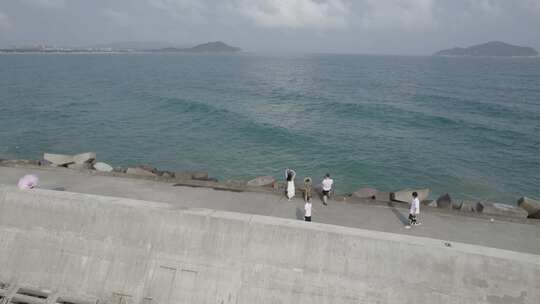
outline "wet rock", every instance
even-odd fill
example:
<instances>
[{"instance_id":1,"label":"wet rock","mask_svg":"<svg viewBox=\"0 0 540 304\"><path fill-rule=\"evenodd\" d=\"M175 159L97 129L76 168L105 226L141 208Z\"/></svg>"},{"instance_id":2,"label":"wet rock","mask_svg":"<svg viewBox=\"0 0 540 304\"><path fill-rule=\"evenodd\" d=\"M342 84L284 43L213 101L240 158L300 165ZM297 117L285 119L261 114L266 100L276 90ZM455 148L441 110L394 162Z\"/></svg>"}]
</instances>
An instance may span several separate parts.
<instances>
[{"instance_id":1,"label":"wet rock","mask_svg":"<svg viewBox=\"0 0 540 304\"><path fill-rule=\"evenodd\" d=\"M452 200L449 194L447 193L446 193L442 195L436 200L437 207L439 208L448 209L452 207Z\"/></svg>"},{"instance_id":2,"label":"wet rock","mask_svg":"<svg viewBox=\"0 0 540 304\"><path fill-rule=\"evenodd\" d=\"M272 176L261 176L247 182L247 185L250 186L257 186L262 187L266 186L270 187L273 186L276 181L276 179Z\"/></svg>"},{"instance_id":3,"label":"wet rock","mask_svg":"<svg viewBox=\"0 0 540 304\"><path fill-rule=\"evenodd\" d=\"M533 218L540 219L540 201L535 200L525 197L523 197L518 200L517 205L528 213L528 218Z\"/></svg>"},{"instance_id":4,"label":"wet rock","mask_svg":"<svg viewBox=\"0 0 540 304\"><path fill-rule=\"evenodd\" d=\"M245 188L243 187L247 184L246 183L245 181L237 180L228 180L224 182L226 183L225 184L231 187L240 188Z\"/></svg>"},{"instance_id":5,"label":"wet rock","mask_svg":"<svg viewBox=\"0 0 540 304\"><path fill-rule=\"evenodd\" d=\"M376 199L376 196L378 192L378 190L373 188L365 187L366 188L362 188L356 191L352 194L353 197L365 199Z\"/></svg>"},{"instance_id":6,"label":"wet rock","mask_svg":"<svg viewBox=\"0 0 540 304\"><path fill-rule=\"evenodd\" d=\"M523 209L519 208L515 206L505 204L488 202L479 202L477 208L477 212L479 212L487 214L503 216L508 217L521 218L525 218L528 216L528 212Z\"/></svg>"},{"instance_id":7,"label":"wet rock","mask_svg":"<svg viewBox=\"0 0 540 304\"><path fill-rule=\"evenodd\" d=\"M174 173L174 175L176 179L187 180L191 180L192 178L192 174L190 172L178 171Z\"/></svg>"},{"instance_id":8,"label":"wet rock","mask_svg":"<svg viewBox=\"0 0 540 304\"><path fill-rule=\"evenodd\" d=\"M192 179L193 180L207 181L211 180L209 177L208 172L196 171L178 171L174 173L174 175L177 179L188 180Z\"/></svg>"},{"instance_id":9,"label":"wet rock","mask_svg":"<svg viewBox=\"0 0 540 304\"><path fill-rule=\"evenodd\" d=\"M436 204L436 201L435 204L433 200L424 200L419 203L423 206L433 206L431 205Z\"/></svg>"},{"instance_id":10,"label":"wet rock","mask_svg":"<svg viewBox=\"0 0 540 304\"><path fill-rule=\"evenodd\" d=\"M174 178L174 173L168 171L164 171L161 176L165 178Z\"/></svg>"},{"instance_id":11,"label":"wet rock","mask_svg":"<svg viewBox=\"0 0 540 304\"><path fill-rule=\"evenodd\" d=\"M196 180L200 180L205 181L209 180L209 176L208 172L194 171L195 172L191 172L192 178L192 179Z\"/></svg>"},{"instance_id":12,"label":"wet rock","mask_svg":"<svg viewBox=\"0 0 540 304\"><path fill-rule=\"evenodd\" d=\"M412 198L412 193L417 191L418 195L418 200L422 201L428 198L430 191L431 190L427 188L425 189L407 189L395 192L390 195L392 200L395 201L405 202L407 203L411 202Z\"/></svg>"},{"instance_id":13,"label":"wet rock","mask_svg":"<svg viewBox=\"0 0 540 304\"><path fill-rule=\"evenodd\" d=\"M86 152L88 153L84 153L78 154L73 156L73 160L75 164L79 164L80 165L88 163L92 163L96 158L96 153L92 152Z\"/></svg>"},{"instance_id":14,"label":"wet rock","mask_svg":"<svg viewBox=\"0 0 540 304\"><path fill-rule=\"evenodd\" d=\"M113 170L113 172L122 173L127 173L127 168L119 167L115 167Z\"/></svg>"},{"instance_id":15,"label":"wet rock","mask_svg":"<svg viewBox=\"0 0 540 304\"><path fill-rule=\"evenodd\" d=\"M161 176L162 174L163 173L156 168L149 165L138 165L137 168L151 173L157 176Z\"/></svg>"},{"instance_id":16,"label":"wet rock","mask_svg":"<svg viewBox=\"0 0 540 304\"><path fill-rule=\"evenodd\" d=\"M391 202L391 193L387 192L377 192L375 195L375 200L382 202Z\"/></svg>"},{"instance_id":17,"label":"wet rock","mask_svg":"<svg viewBox=\"0 0 540 304\"><path fill-rule=\"evenodd\" d=\"M460 211L467 212L474 212L472 213L478 212L482 212L483 207L479 202L464 200L459 200L460 207Z\"/></svg>"},{"instance_id":18,"label":"wet rock","mask_svg":"<svg viewBox=\"0 0 540 304\"><path fill-rule=\"evenodd\" d=\"M52 164L58 166L65 166L69 164L74 163L74 159L73 156L69 155L55 154L45 153L43 157L43 159L48 161Z\"/></svg>"},{"instance_id":19,"label":"wet rock","mask_svg":"<svg viewBox=\"0 0 540 304\"><path fill-rule=\"evenodd\" d=\"M157 175L147 170L145 170L139 167L135 167L137 168L128 168L126 171L127 174L129 174L141 176L157 176Z\"/></svg>"},{"instance_id":20,"label":"wet rock","mask_svg":"<svg viewBox=\"0 0 540 304\"><path fill-rule=\"evenodd\" d=\"M105 172L111 172L113 171L113 167L103 162L98 162L94 164L93 167L96 171Z\"/></svg>"},{"instance_id":21,"label":"wet rock","mask_svg":"<svg viewBox=\"0 0 540 304\"><path fill-rule=\"evenodd\" d=\"M77 170L87 170L92 168L92 165L89 163L78 164L78 163L67 164L67 168Z\"/></svg>"},{"instance_id":22,"label":"wet rock","mask_svg":"<svg viewBox=\"0 0 540 304\"><path fill-rule=\"evenodd\" d=\"M464 202L463 200L452 200L452 209L457 210L461 210Z\"/></svg>"}]
</instances>

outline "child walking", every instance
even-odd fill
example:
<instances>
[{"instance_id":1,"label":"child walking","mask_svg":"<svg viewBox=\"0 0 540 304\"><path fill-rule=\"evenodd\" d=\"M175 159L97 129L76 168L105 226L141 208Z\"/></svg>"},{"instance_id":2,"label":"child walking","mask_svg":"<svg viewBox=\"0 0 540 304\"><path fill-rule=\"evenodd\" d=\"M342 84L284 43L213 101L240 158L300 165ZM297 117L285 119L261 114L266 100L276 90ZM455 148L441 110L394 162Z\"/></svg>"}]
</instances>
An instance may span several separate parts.
<instances>
[{"instance_id":1,"label":"child walking","mask_svg":"<svg viewBox=\"0 0 540 304\"><path fill-rule=\"evenodd\" d=\"M409 229L414 225L421 225L418 221L418 219L420 211L420 202L418 198L418 193L413 191L412 195L413 199L412 199L410 208L409 217L409 224L405 228Z\"/></svg>"}]
</instances>

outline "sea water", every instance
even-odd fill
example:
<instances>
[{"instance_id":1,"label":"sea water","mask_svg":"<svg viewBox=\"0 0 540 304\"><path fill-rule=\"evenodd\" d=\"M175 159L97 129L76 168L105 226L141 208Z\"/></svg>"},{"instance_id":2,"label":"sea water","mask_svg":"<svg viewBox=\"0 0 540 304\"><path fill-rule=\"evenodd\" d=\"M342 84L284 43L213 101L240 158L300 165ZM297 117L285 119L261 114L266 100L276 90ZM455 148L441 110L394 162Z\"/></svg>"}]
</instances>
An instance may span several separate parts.
<instances>
[{"instance_id":1,"label":"sea water","mask_svg":"<svg viewBox=\"0 0 540 304\"><path fill-rule=\"evenodd\" d=\"M299 178L310 175L318 182L326 172L333 176L338 192L351 192L359 188L369 186L386 191L412 187L430 187L435 195L448 192L453 196L470 199L485 199L512 203L521 195L540 198L540 58L456 58L409 56L331 55L267 55L246 53L229 55L141 54L0 54L0 158L39 159L44 152L60 153L97 152L99 160L118 166L149 164L168 170L203 170L220 179L249 179L263 175L273 175L282 179L286 167L295 168Z\"/></svg>"}]
</instances>

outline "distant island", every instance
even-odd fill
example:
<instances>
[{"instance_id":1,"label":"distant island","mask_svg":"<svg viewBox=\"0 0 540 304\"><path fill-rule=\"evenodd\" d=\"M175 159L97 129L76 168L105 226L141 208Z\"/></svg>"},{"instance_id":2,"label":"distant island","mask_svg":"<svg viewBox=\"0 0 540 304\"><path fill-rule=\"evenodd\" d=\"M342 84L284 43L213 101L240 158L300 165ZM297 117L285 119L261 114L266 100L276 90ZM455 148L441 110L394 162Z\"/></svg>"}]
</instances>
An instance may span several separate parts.
<instances>
[{"instance_id":1,"label":"distant island","mask_svg":"<svg viewBox=\"0 0 540 304\"><path fill-rule=\"evenodd\" d=\"M477 45L465 48L456 47L454 48L440 51L434 54L436 56L473 56L496 57L527 57L538 56L538 52L534 48L530 47L517 46L497 41L493 41L486 43Z\"/></svg>"},{"instance_id":2,"label":"distant island","mask_svg":"<svg viewBox=\"0 0 540 304\"><path fill-rule=\"evenodd\" d=\"M218 41L216 42L210 42L187 48L170 47L166 47L154 49L142 49L141 47L145 45L144 43L121 43L105 45L101 45L88 47L59 47L43 45L23 46L17 46L9 48L0 49L0 53L110 53L151 52L167 52L190 53L231 53L240 52L241 48L230 46L223 42ZM137 49L133 47L137 45Z\"/></svg>"},{"instance_id":3,"label":"distant island","mask_svg":"<svg viewBox=\"0 0 540 304\"><path fill-rule=\"evenodd\" d=\"M175 52L198 53L232 53L241 51L241 49L237 47L230 46L220 41L210 42L202 44L189 48L173 48L173 47L157 49L158 50L151 50L154 52Z\"/></svg>"}]
</instances>

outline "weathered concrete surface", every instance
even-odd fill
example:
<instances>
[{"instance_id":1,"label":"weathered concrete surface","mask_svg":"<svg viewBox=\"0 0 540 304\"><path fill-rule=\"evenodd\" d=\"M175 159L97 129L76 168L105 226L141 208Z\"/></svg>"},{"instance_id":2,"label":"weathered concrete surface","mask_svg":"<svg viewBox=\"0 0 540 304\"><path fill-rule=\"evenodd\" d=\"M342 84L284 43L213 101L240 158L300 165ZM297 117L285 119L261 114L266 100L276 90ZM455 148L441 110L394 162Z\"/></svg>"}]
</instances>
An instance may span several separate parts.
<instances>
[{"instance_id":1,"label":"weathered concrete surface","mask_svg":"<svg viewBox=\"0 0 540 304\"><path fill-rule=\"evenodd\" d=\"M417 192L419 201L423 201L425 200L429 197L430 191L431 190L427 188L425 189L406 189L391 193L391 198L393 201L397 201L409 203L412 201L412 194L413 192Z\"/></svg>"},{"instance_id":2,"label":"weathered concrete surface","mask_svg":"<svg viewBox=\"0 0 540 304\"><path fill-rule=\"evenodd\" d=\"M459 212L453 212L432 208L422 208L421 219L423 225L410 230L404 229L408 214L408 204L392 203L385 204L349 203L341 201L331 201L329 207L323 207L316 195L313 199L313 221L323 223L387 232L441 239L536 254L540 254L540 221L533 219L509 219L495 217L495 222L490 222L490 217L478 218L476 213L465 212L462 214L471 216L458 216ZM157 182L144 177L126 178L107 176L97 172L79 172L63 168L19 167L0 167L0 184L16 185L20 177L29 174L37 174L40 179L40 188L51 189L61 189L67 191L170 203L178 208L203 208L303 220L303 199L299 197L288 202L283 196L267 193L219 191L207 188L179 187L172 187L174 182ZM223 186L223 190L232 189ZM246 186L236 188L241 190Z\"/></svg>"},{"instance_id":3,"label":"weathered concrete surface","mask_svg":"<svg viewBox=\"0 0 540 304\"><path fill-rule=\"evenodd\" d=\"M431 239L269 217L201 209L179 209L170 204L43 190L21 191L9 186L0 190L0 280L16 279L32 286L47 286L53 290L61 288L66 292L87 294L112 302L118 294L125 295L128 303L142 303L144 298L151 303L513 303L536 304L540 298L540 256L536 255Z\"/></svg>"},{"instance_id":4,"label":"weathered concrete surface","mask_svg":"<svg viewBox=\"0 0 540 304\"><path fill-rule=\"evenodd\" d=\"M69 155L57 154L45 153L43 157L45 161L46 160L55 165L63 166L74 162L73 156Z\"/></svg>"}]
</instances>

